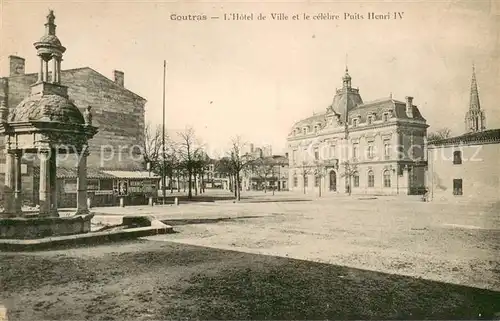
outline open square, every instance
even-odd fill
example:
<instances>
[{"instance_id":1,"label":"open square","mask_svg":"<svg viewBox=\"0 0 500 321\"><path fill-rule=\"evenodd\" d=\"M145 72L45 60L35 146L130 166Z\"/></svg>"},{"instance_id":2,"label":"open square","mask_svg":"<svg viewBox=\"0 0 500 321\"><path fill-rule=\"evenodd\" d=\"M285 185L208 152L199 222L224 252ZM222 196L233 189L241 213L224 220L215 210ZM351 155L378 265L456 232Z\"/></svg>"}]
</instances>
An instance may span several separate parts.
<instances>
[{"instance_id":1,"label":"open square","mask_svg":"<svg viewBox=\"0 0 500 321\"><path fill-rule=\"evenodd\" d=\"M287 193L274 196L250 196L237 203L222 201L148 207L96 208L96 223L109 224L125 215L151 215L172 226L179 233L147 237L137 241L24 254L1 253L2 303L7 309L10 320L48 319L53 320L93 319L120 320L127 318L139 320L188 319L385 319L460 318L475 319L494 318L500 311L500 260L497 255L500 242L500 224L497 213L499 204L482 205L425 203L412 198L366 197L334 197L319 199L308 199Z\"/></svg>"}]
</instances>

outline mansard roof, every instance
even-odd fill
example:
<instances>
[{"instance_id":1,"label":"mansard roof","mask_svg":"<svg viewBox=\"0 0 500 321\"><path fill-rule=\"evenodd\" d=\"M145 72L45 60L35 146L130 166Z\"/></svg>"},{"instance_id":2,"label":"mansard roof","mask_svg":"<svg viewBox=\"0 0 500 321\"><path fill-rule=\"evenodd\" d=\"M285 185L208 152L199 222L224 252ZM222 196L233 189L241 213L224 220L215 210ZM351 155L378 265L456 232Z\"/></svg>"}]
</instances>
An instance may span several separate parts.
<instances>
[{"instance_id":1,"label":"mansard roof","mask_svg":"<svg viewBox=\"0 0 500 321\"><path fill-rule=\"evenodd\" d=\"M496 143L500 143L500 128L494 129L468 133L462 135L429 142L429 147L438 146L452 145L463 144L481 144Z\"/></svg>"},{"instance_id":2,"label":"mansard roof","mask_svg":"<svg viewBox=\"0 0 500 321\"><path fill-rule=\"evenodd\" d=\"M417 106L412 105L413 111L413 118L409 118L406 112L406 103L389 97L367 102L357 105L351 109L350 108L348 116L350 120L354 117L360 117L363 123L369 115L374 115L377 119L381 119L383 112L389 112L394 113L394 116L398 119L417 120L425 122L426 121L420 112ZM326 122L326 118L331 115L334 116L335 114L342 115L330 108L326 112L314 115L310 117L301 120L294 124L293 128L308 126L313 126L319 123L323 126Z\"/></svg>"}]
</instances>

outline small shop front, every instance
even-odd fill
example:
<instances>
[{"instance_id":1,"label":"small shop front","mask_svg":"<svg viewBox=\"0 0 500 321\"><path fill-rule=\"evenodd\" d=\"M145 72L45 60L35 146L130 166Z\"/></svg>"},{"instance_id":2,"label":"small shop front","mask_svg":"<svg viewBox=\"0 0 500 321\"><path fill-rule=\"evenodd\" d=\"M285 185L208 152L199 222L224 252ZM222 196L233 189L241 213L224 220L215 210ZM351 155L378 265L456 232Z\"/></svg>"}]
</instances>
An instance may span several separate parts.
<instances>
[{"instance_id":1,"label":"small shop front","mask_svg":"<svg viewBox=\"0 0 500 321\"><path fill-rule=\"evenodd\" d=\"M158 189L159 177L144 171L117 171L93 169L87 168L87 186L88 196L92 207L107 206L119 206L122 197L125 205L144 205L148 204L149 197L156 198ZM58 208L69 208L76 207L77 183L77 174L76 169L66 168L57 168L58 192ZM38 198L38 183L35 182L34 186L36 190L33 195ZM35 175L35 181L39 178ZM34 201L38 204L38 199Z\"/></svg>"}]
</instances>

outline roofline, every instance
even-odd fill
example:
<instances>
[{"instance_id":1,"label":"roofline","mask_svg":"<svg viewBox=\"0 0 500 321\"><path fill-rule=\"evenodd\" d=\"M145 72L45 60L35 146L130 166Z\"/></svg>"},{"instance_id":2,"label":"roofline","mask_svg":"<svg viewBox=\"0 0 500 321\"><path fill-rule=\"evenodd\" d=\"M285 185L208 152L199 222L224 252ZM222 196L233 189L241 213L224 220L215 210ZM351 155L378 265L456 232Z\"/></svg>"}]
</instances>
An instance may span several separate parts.
<instances>
[{"instance_id":1,"label":"roofline","mask_svg":"<svg viewBox=\"0 0 500 321\"><path fill-rule=\"evenodd\" d=\"M61 70L61 73L74 71L83 70L88 69L86 70L91 70L96 73L103 77L114 84L120 87L120 88L141 99L145 102L148 100L141 96L136 93L125 87L122 87L118 85L112 80L108 77L102 74L101 72L97 71L91 67L87 66L86 67L82 67L67 69ZM37 75L39 73L27 73L20 75L16 75L1 77L0 78L5 78L10 79L8 78L13 78Z\"/></svg>"}]
</instances>

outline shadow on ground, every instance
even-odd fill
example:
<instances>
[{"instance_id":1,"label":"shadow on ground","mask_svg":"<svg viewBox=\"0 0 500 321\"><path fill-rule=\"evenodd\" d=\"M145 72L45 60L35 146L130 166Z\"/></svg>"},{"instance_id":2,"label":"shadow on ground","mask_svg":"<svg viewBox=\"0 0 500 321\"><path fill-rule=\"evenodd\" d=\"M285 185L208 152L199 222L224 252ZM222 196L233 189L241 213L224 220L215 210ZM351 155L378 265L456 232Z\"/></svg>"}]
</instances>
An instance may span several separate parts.
<instances>
[{"instance_id":1,"label":"shadow on ground","mask_svg":"<svg viewBox=\"0 0 500 321\"><path fill-rule=\"evenodd\" d=\"M265 216L238 216L240 217L236 217L230 218L232 217L212 218L189 219L175 219L161 220L162 223L172 226L192 225L197 224L213 224L221 222L234 221L236 221L246 219L258 218L267 217Z\"/></svg>"},{"instance_id":2,"label":"shadow on ground","mask_svg":"<svg viewBox=\"0 0 500 321\"><path fill-rule=\"evenodd\" d=\"M425 280L287 258L259 255L166 242L140 241L123 243L118 247L100 246L88 250L80 249L75 252L57 252L38 254L0 254L0 288L1 302L7 307L10 321L42 319L58 320L81 319L91 320L230 319L258 319L263 320L308 319L492 319L500 309L500 293L491 291Z\"/></svg>"}]
</instances>

